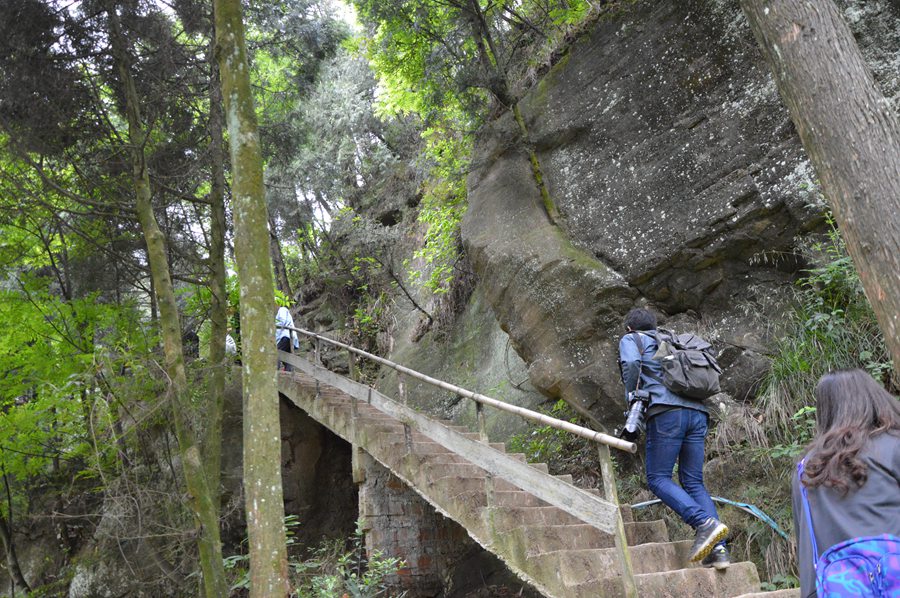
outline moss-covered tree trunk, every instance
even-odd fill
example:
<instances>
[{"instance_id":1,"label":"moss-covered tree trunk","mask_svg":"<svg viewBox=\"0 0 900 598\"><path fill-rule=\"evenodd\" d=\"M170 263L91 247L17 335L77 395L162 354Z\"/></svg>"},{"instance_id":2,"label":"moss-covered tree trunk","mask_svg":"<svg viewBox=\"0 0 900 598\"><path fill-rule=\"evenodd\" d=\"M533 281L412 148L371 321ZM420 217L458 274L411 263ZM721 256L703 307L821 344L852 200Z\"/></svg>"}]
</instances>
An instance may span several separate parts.
<instances>
[{"instance_id":1,"label":"moss-covered tree trunk","mask_svg":"<svg viewBox=\"0 0 900 598\"><path fill-rule=\"evenodd\" d=\"M795 124L804 147L814 166L884 335L893 360L895 371L900 372L900 209L900 122L876 84L863 59L854 37L831 0L740 0L741 5L773 74L779 91Z\"/></svg>"},{"instance_id":2,"label":"moss-covered tree trunk","mask_svg":"<svg viewBox=\"0 0 900 598\"><path fill-rule=\"evenodd\" d=\"M226 372L225 338L227 333L227 311L225 249L226 218L225 213L225 181L224 122L218 65L213 52L210 52L210 117L209 121L210 144L211 188L209 196L211 209L209 269L210 273L209 282L211 294L209 359L212 367L209 382L208 426L203 450L210 489L217 508L221 508L220 499L222 425L224 405L224 395Z\"/></svg>"},{"instance_id":3,"label":"moss-covered tree trunk","mask_svg":"<svg viewBox=\"0 0 900 598\"><path fill-rule=\"evenodd\" d=\"M274 284L269 247L262 161L254 103L251 91L240 0L214 0L216 36L232 168L232 201L235 233L235 256L240 284L244 411L243 470L249 536L251 597L285 596L288 592L286 550L281 472L279 405L276 383L276 351L274 341Z\"/></svg>"},{"instance_id":4,"label":"moss-covered tree trunk","mask_svg":"<svg viewBox=\"0 0 900 598\"><path fill-rule=\"evenodd\" d=\"M150 183L144 150L146 135L143 129L137 93L131 73L129 56L114 4L108 4L109 33L113 56L125 102L126 118L128 125L128 142L132 165L132 177L136 198L135 205L138 218L147 246L148 260L159 311L159 323L163 344L165 369L168 376L173 418L189 500L197 529L203 592L209 598L220 598L227 595L219 529L218 512L210 489L199 446L187 422L186 414L191 407L181 337L181 326L162 233L152 209Z\"/></svg>"}]
</instances>

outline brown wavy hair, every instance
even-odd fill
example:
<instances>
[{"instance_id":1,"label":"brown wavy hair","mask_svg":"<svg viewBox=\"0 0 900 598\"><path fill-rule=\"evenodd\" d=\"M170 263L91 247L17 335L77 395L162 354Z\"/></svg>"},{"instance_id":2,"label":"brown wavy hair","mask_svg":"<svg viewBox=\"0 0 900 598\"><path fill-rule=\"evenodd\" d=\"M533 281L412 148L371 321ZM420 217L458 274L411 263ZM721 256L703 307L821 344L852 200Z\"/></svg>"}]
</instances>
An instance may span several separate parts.
<instances>
[{"instance_id":1,"label":"brown wavy hair","mask_svg":"<svg viewBox=\"0 0 900 598\"><path fill-rule=\"evenodd\" d=\"M822 377L815 388L817 429L816 436L808 447L802 483L808 487L824 486L833 488L842 494L862 486L867 481L868 466L858 455L872 437L885 433L900 434L900 402L888 392L866 372L860 369L835 370Z\"/></svg>"}]
</instances>

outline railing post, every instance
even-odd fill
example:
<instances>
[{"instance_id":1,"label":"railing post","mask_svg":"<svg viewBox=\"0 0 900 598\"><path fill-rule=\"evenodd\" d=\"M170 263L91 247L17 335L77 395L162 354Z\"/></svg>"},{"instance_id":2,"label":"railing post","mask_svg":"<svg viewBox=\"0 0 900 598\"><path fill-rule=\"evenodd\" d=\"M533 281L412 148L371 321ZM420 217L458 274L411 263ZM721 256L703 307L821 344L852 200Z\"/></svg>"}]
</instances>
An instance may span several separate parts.
<instances>
[{"instance_id":1,"label":"railing post","mask_svg":"<svg viewBox=\"0 0 900 598\"><path fill-rule=\"evenodd\" d=\"M406 386L404 382L404 376L402 372L398 372L398 392L400 395L403 405L407 407L408 402L406 390Z\"/></svg>"},{"instance_id":2,"label":"railing post","mask_svg":"<svg viewBox=\"0 0 900 598\"><path fill-rule=\"evenodd\" d=\"M480 441L489 446L489 439L486 430L486 420L483 403L476 401L476 412L478 423ZM485 479L485 485L486 505L489 513L494 504L494 484L493 475L487 471Z\"/></svg>"},{"instance_id":3,"label":"railing post","mask_svg":"<svg viewBox=\"0 0 900 598\"><path fill-rule=\"evenodd\" d=\"M362 457L362 449L357 442L358 426L358 401L355 394L351 394L351 451L352 449L351 466L352 478L355 484L362 484L365 480L365 469Z\"/></svg>"},{"instance_id":4,"label":"railing post","mask_svg":"<svg viewBox=\"0 0 900 598\"><path fill-rule=\"evenodd\" d=\"M408 423L404 421L403 425L405 445L407 454L412 453L412 446L411 429Z\"/></svg>"},{"instance_id":5,"label":"railing post","mask_svg":"<svg viewBox=\"0 0 900 598\"><path fill-rule=\"evenodd\" d=\"M637 598L638 595L631 558L626 536L618 498L614 472L609 448L606 444L599 443L598 449L604 495L606 500L617 507L616 518L615 546L622 566L622 576L625 598Z\"/></svg>"},{"instance_id":6,"label":"railing post","mask_svg":"<svg viewBox=\"0 0 900 598\"><path fill-rule=\"evenodd\" d=\"M356 356L353 352L348 350L349 378L354 381L358 381L357 370Z\"/></svg>"},{"instance_id":7,"label":"railing post","mask_svg":"<svg viewBox=\"0 0 900 598\"><path fill-rule=\"evenodd\" d=\"M318 366L322 364L321 357L321 341L319 337L316 337L315 342L315 362Z\"/></svg>"},{"instance_id":8,"label":"railing post","mask_svg":"<svg viewBox=\"0 0 900 598\"><path fill-rule=\"evenodd\" d=\"M476 402L476 413L477 417L480 440L485 443L489 442L486 430L486 420L483 405L481 402Z\"/></svg>"}]
</instances>

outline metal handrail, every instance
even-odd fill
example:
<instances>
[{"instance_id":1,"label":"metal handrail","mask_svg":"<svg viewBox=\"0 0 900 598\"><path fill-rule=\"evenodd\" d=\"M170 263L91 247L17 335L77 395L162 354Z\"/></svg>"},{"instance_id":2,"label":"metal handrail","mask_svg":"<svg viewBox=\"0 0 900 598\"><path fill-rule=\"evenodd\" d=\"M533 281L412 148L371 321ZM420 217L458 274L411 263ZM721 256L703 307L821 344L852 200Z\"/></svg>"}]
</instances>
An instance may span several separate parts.
<instances>
[{"instance_id":1,"label":"metal handrail","mask_svg":"<svg viewBox=\"0 0 900 598\"><path fill-rule=\"evenodd\" d=\"M630 453L637 453L637 445L619 438L524 408L509 404L487 396L429 376L396 363L322 335L303 329L286 326L277 326L277 328L290 330L323 341L352 352L414 378L485 405L493 407L499 410L515 414L529 420L574 434L580 437Z\"/></svg>"}]
</instances>

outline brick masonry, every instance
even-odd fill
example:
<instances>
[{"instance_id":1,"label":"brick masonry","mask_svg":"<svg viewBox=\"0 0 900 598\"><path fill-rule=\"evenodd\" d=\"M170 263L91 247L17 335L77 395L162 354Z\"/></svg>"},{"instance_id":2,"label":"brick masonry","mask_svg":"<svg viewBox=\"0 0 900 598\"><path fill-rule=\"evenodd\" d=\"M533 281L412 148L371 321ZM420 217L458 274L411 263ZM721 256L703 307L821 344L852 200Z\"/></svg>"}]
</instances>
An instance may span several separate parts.
<instances>
[{"instance_id":1,"label":"brick masonry","mask_svg":"<svg viewBox=\"0 0 900 598\"><path fill-rule=\"evenodd\" d=\"M414 491L366 454L361 463L365 471L365 479L359 490L360 514L365 523L367 553L377 549L385 555L404 559L406 566L387 581L397 590L407 590L411 596L443 596L452 584L453 566L472 552L481 550L462 527L438 513Z\"/></svg>"}]
</instances>

